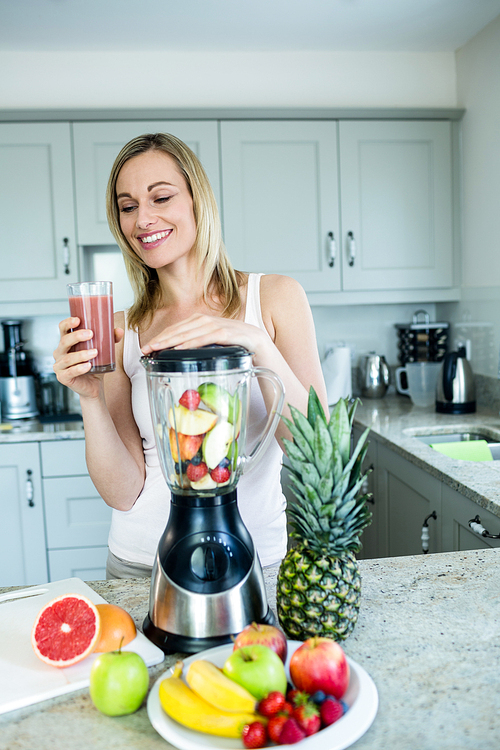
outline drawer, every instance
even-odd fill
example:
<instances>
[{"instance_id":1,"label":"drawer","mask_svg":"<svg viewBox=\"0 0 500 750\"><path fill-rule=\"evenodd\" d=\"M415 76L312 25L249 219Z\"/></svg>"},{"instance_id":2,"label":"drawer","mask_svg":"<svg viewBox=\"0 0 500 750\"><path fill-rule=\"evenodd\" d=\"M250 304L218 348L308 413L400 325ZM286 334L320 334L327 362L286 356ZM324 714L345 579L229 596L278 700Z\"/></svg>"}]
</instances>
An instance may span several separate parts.
<instances>
[{"instance_id":1,"label":"drawer","mask_svg":"<svg viewBox=\"0 0 500 750\"><path fill-rule=\"evenodd\" d=\"M85 439L73 439L75 440L53 441L43 441L40 443L41 451L42 477L52 477L82 475L88 475L85 457Z\"/></svg>"},{"instance_id":2,"label":"drawer","mask_svg":"<svg viewBox=\"0 0 500 750\"><path fill-rule=\"evenodd\" d=\"M48 559L50 574L50 581L55 581L75 577L80 578L85 581L100 580L106 580L106 564L108 548L104 547L73 549L55 550L49 551Z\"/></svg>"},{"instance_id":3,"label":"drawer","mask_svg":"<svg viewBox=\"0 0 500 750\"><path fill-rule=\"evenodd\" d=\"M48 549L107 545L112 510L99 495L88 475L84 477L63 477L44 479L43 484Z\"/></svg>"}]
</instances>

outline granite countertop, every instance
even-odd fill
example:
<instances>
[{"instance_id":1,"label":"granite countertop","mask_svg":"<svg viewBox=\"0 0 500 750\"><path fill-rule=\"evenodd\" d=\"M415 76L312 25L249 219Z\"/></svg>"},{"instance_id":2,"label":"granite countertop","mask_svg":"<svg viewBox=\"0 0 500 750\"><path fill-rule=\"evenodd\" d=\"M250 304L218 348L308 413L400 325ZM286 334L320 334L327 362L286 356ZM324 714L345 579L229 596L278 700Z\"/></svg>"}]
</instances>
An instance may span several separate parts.
<instances>
[{"instance_id":1,"label":"granite countertop","mask_svg":"<svg viewBox=\"0 0 500 750\"><path fill-rule=\"evenodd\" d=\"M377 686L379 697L379 710L372 726L353 746L358 750L478 750L498 750L497 716L500 710L500 674L498 668L500 636L500 597L498 591L500 572L500 550L484 550L360 561L362 580L362 601L359 619L353 633L343 644L346 654L368 671ZM0 716L0 750L110 750L115 747L130 750L161 750L170 746L155 731L149 721L146 706L130 716L111 718L100 714L92 704L87 689ZM147 610L149 579L89 582L104 599L127 608L140 628ZM275 609L276 566L265 571L269 603ZM150 669L151 683L177 658L170 655L162 664Z\"/></svg>"},{"instance_id":2,"label":"granite countertop","mask_svg":"<svg viewBox=\"0 0 500 750\"><path fill-rule=\"evenodd\" d=\"M443 433L466 432L481 427L481 431L500 443L500 417L497 411L480 406L475 413L460 415L449 415L437 413L433 407L421 408L413 406L408 397L388 394L382 399L362 399L362 403L358 405L355 416L355 423L360 427L369 426L376 440L384 444L394 451L475 502L480 506L500 517L500 461L478 462L453 459L432 449L415 435L425 435L430 430L438 430Z\"/></svg>"},{"instance_id":3,"label":"granite countertop","mask_svg":"<svg viewBox=\"0 0 500 750\"><path fill-rule=\"evenodd\" d=\"M5 443L35 442L59 440L84 439L84 435L83 420L76 421L42 423L37 418L29 419L13 420L3 425L0 431L0 444Z\"/></svg>"}]
</instances>

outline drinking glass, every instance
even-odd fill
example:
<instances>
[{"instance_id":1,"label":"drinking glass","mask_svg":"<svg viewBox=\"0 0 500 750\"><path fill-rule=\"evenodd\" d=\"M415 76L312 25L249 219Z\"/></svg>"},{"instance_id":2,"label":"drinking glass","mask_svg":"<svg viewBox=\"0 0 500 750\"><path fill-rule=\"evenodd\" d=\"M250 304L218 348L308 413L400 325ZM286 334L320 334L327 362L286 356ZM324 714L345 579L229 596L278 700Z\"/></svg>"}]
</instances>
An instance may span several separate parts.
<instances>
[{"instance_id":1,"label":"drinking glass","mask_svg":"<svg viewBox=\"0 0 500 750\"><path fill-rule=\"evenodd\" d=\"M88 282L72 283L67 285L71 316L80 318L80 324L73 330L88 329L93 331L93 337L89 340L76 344L72 350L97 349L97 355L92 361L92 366L90 372L103 373L114 371L116 366L115 361L115 352L112 281L90 281Z\"/></svg>"}]
</instances>

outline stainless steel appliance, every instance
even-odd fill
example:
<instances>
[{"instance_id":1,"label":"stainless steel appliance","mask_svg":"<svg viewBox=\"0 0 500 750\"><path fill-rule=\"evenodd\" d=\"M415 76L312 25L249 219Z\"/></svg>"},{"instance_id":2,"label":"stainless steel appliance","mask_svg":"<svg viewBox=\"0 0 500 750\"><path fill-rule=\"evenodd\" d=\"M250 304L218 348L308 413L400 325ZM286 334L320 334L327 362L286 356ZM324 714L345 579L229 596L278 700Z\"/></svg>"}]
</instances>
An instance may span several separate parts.
<instances>
[{"instance_id":1,"label":"stainless steel appliance","mask_svg":"<svg viewBox=\"0 0 500 750\"><path fill-rule=\"evenodd\" d=\"M144 620L143 632L164 651L192 653L231 641L232 637L252 621L273 623L274 617L267 601L261 565L252 539L239 514L236 487L240 475L260 459L273 436L279 420L284 394L280 378L268 369L252 367L252 354L242 347L211 346L192 350L164 350L140 359L147 372L149 398L161 468L171 492L169 520L159 543L152 574L148 617ZM247 429L251 381L255 377L269 380L274 390L274 400L266 423L255 446L247 455Z\"/></svg>"},{"instance_id":2,"label":"stainless steel appliance","mask_svg":"<svg viewBox=\"0 0 500 750\"><path fill-rule=\"evenodd\" d=\"M476 411L476 401L474 375L471 366L467 360L465 347L459 347L457 351L448 353L445 357L438 375L436 398L436 411L441 413L454 414L472 413Z\"/></svg>"},{"instance_id":3,"label":"stainless steel appliance","mask_svg":"<svg viewBox=\"0 0 500 750\"><path fill-rule=\"evenodd\" d=\"M380 398L384 396L390 383L390 371L384 356L378 355L374 352L370 352L367 356L362 357L360 363L360 387L362 396L369 398Z\"/></svg>"},{"instance_id":4,"label":"stainless steel appliance","mask_svg":"<svg viewBox=\"0 0 500 750\"><path fill-rule=\"evenodd\" d=\"M37 416L39 412L37 406L35 376L30 353L24 350L21 332L22 322L18 320L8 320L2 322L4 341L4 351L0 356L0 401L2 405L3 417L9 419L31 418Z\"/></svg>"},{"instance_id":5,"label":"stainless steel appliance","mask_svg":"<svg viewBox=\"0 0 500 750\"><path fill-rule=\"evenodd\" d=\"M408 362L429 361L442 361L447 351L449 323L437 322L431 323L429 314L424 310L417 310L413 316L412 323L394 324L398 331L398 338L399 360L402 367Z\"/></svg>"}]
</instances>

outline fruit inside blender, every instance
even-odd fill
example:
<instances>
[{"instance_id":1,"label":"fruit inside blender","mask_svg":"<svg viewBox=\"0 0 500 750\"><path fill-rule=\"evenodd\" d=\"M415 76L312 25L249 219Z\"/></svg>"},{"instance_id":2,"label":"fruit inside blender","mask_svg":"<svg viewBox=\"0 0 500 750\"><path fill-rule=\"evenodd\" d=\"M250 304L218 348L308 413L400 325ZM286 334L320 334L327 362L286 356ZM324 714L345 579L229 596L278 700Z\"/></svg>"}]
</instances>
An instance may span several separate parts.
<instances>
[{"instance_id":1,"label":"fruit inside blender","mask_svg":"<svg viewBox=\"0 0 500 750\"><path fill-rule=\"evenodd\" d=\"M164 429L168 430L168 439L174 470L169 476L172 489L193 490L211 490L228 485L236 468L238 453L238 438L240 433L242 414L241 401L236 393L232 394L220 385L205 381L200 384L197 389L186 389L168 412L168 422L166 426L158 425L159 436L165 438Z\"/></svg>"}]
</instances>

